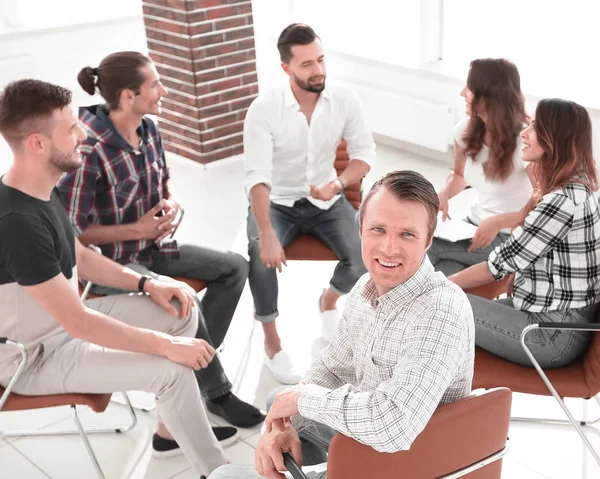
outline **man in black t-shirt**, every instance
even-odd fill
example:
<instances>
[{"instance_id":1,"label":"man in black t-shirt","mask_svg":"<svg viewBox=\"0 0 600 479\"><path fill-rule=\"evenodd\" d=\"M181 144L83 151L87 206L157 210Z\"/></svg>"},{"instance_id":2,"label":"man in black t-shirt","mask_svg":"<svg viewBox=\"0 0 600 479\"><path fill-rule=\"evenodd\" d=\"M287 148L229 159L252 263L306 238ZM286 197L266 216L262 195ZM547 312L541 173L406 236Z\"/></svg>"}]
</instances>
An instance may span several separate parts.
<instances>
[{"instance_id":1,"label":"man in black t-shirt","mask_svg":"<svg viewBox=\"0 0 600 479\"><path fill-rule=\"evenodd\" d=\"M21 80L7 85L0 97L0 132L14 153L13 165L0 181L0 336L25 344L30 358L13 391L27 396L75 392L106 393L127 390L143 390L155 393L160 421L157 430L158 436L177 445L200 474L207 474L227 461L220 445L212 433L193 371L208 366L214 355L214 350L206 341L194 338L198 321L198 311L192 298L181 285L143 278L139 274L84 247L76 238L55 185L62 174L80 167L79 144L85 137L71 109L71 92L61 87L35 80ZM77 293L77 276L95 283L128 290L137 290L147 294L114 296L82 302ZM0 344L0 385L7 386L19 363L18 352Z\"/></svg>"}]
</instances>

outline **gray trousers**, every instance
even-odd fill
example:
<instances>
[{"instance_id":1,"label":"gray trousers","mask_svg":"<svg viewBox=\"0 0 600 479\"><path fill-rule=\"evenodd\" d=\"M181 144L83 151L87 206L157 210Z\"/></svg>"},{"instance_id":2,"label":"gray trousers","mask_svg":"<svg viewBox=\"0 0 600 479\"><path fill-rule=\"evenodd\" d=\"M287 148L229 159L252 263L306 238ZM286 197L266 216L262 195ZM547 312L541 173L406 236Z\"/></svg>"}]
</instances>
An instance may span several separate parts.
<instances>
[{"instance_id":1,"label":"gray trousers","mask_svg":"<svg viewBox=\"0 0 600 479\"><path fill-rule=\"evenodd\" d=\"M442 271L447 277L471 266L487 260L490 253L498 246L508 239L509 235L504 233L499 233L489 246L477 250L472 252L467 252L472 242L468 240L453 242L448 241L434 237L430 248L427 253L430 260L436 271Z\"/></svg>"},{"instance_id":2,"label":"gray trousers","mask_svg":"<svg viewBox=\"0 0 600 479\"><path fill-rule=\"evenodd\" d=\"M14 388L15 393L26 395L42 395L79 392L103 394L131 390L147 391L155 394L159 419L171 433L198 474L208 474L227 461L223 451L211 430L193 369L172 362L165 357L113 350L70 337L64 331L39 344L31 353L31 361ZM86 306L130 325L164 332L174 336L195 336L199 313L196 307L192 308L190 315L182 320L167 312L147 297L137 294L112 296L86 301ZM5 386L9 379L1 377L0 382Z\"/></svg>"},{"instance_id":3,"label":"gray trousers","mask_svg":"<svg viewBox=\"0 0 600 479\"><path fill-rule=\"evenodd\" d=\"M512 298L506 298L495 300L489 300L473 295L467 294L473 310L475 325L475 341L476 345L496 355L513 362L527 366L533 366L522 347L520 341L520 336L524 328L530 324L542 322L569 323L577 322L582 323L590 323L594 321L594 316L597 305L592 305L585 308L537 313L522 311L514 308ZM526 343L534 356L543 368L554 368L566 366L578 358L586 349L590 339L590 333L579 331L536 330L529 333L526 338Z\"/></svg>"},{"instance_id":4,"label":"gray trousers","mask_svg":"<svg viewBox=\"0 0 600 479\"><path fill-rule=\"evenodd\" d=\"M348 294L356 282L366 271L361 254L361 246L357 216L357 212L343 195L327 210L321 210L305 198L295 202L293 208L271 203L270 208L270 219L278 240L284 249L299 234L309 234L318 238L330 248L340 260L330 281L330 288L338 294ZM278 286L276 269L266 267L260 259L259 248L258 226L250 208L247 223L247 234L249 242L249 255L250 261L249 284L253 296L256 320L267 323L278 318Z\"/></svg>"},{"instance_id":5,"label":"gray trousers","mask_svg":"<svg viewBox=\"0 0 600 479\"><path fill-rule=\"evenodd\" d=\"M167 282L172 281L171 276L180 276L207 281L208 285L201 301L198 300L196 292L190 287L186 288L195 299L201 311L201 315L195 337L203 339L216 348L220 346L227 332L246 282L248 271L248 262L241 256L232 252L224 252L204 247L184 244L179 246L179 258L155 258L150 266L139 264L129 263L125 266L138 272ZM197 379L203 394L209 399L215 399L231 391L232 387L217 356L207 368L196 372ZM93 293L105 295L121 294L126 291L94 284L92 288Z\"/></svg>"},{"instance_id":6,"label":"gray trousers","mask_svg":"<svg viewBox=\"0 0 600 479\"><path fill-rule=\"evenodd\" d=\"M302 447L303 471L306 476L310 479L326 479L327 465L327 453L329 445L333 437L338 432L330 427L313 421L308 427L303 428L299 433ZM226 465L221 467L208 477L211 479L255 479L263 477L256 472L254 465ZM283 386L272 391L267 398L267 410L270 408L277 393L289 388L289 386ZM286 474L287 479L292 477L288 472Z\"/></svg>"}]
</instances>

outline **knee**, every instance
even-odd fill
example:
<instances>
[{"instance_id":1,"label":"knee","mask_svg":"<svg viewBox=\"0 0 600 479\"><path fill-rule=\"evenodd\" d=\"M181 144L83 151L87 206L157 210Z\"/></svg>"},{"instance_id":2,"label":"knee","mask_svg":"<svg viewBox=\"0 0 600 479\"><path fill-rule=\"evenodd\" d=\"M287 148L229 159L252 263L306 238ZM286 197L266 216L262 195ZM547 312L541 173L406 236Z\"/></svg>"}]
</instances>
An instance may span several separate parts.
<instances>
[{"instance_id":1,"label":"knee","mask_svg":"<svg viewBox=\"0 0 600 479\"><path fill-rule=\"evenodd\" d=\"M198 301L194 300L189 314L183 319L182 324L182 336L195 337L198 327L200 320L201 311L198 305Z\"/></svg>"},{"instance_id":2,"label":"knee","mask_svg":"<svg viewBox=\"0 0 600 479\"><path fill-rule=\"evenodd\" d=\"M240 467L230 464L225 465L221 466L212 472L208 477L208 479L232 479L237 477L236 467Z\"/></svg>"},{"instance_id":3,"label":"knee","mask_svg":"<svg viewBox=\"0 0 600 479\"><path fill-rule=\"evenodd\" d=\"M232 276L241 282L245 282L248 276L249 270L249 265L247 260L242 256L236 253L230 253L230 263L232 274Z\"/></svg>"},{"instance_id":4,"label":"knee","mask_svg":"<svg viewBox=\"0 0 600 479\"><path fill-rule=\"evenodd\" d=\"M196 382L193 369L178 363L174 362L167 358L161 358L162 360L156 371L156 375L160 382L160 387L156 397L161 398L161 393L175 388L177 391L183 382L188 381Z\"/></svg>"}]
</instances>

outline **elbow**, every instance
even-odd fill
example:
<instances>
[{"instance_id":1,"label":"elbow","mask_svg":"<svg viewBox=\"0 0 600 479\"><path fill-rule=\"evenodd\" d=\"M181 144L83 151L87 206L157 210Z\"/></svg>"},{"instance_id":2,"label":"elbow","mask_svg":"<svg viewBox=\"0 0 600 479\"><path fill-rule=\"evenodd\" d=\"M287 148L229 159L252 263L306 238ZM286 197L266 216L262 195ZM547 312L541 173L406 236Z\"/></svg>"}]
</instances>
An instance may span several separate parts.
<instances>
[{"instance_id":1,"label":"elbow","mask_svg":"<svg viewBox=\"0 0 600 479\"><path fill-rule=\"evenodd\" d=\"M66 333L71 337L75 339L88 340L89 338L88 324L86 308L84 306L83 310L75 312L69 315L69 319L61 323Z\"/></svg>"}]
</instances>

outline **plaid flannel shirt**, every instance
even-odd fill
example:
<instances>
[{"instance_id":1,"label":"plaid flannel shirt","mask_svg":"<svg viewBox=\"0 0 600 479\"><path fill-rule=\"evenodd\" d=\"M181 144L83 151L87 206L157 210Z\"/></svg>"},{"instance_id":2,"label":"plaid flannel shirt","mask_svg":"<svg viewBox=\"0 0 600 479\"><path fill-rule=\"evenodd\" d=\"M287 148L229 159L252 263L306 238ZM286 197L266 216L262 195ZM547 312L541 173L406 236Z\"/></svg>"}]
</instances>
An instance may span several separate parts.
<instances>
[{"instance_id":1,"label":"plaid flannel shirt","mask_svg":"<svg viewBox=\"0 0 600 479\"><path fill-rule=\"evenodd\" d=\"M421 266L411 278L379 298L373 282L368 274L362 277L351 292L334 338L309 371L299 399L299 414L292 419L293 425L300 430L314 421L325 424L342 433L381 452L393 452L409 449L413 441L424 428L439 404L451 402L470 395L474 361L474 324L472 310L464 292L447 280L442 273L436 272L426 256Z\"/></svg>"},{"instance_id":2,"label":"plaid flannel shirt","mask_svg":"<svg viewBox=\"0 0 600 479\"><path fill-rule=\"evenodd\" d=\"M83 164L80 169L63 175L58 185L77 235L81 235L89 224L114 225L134 223L163 198L163 185L168 179L168 170L160 136L153 121L147 118L143 119L138 131L141 140L139 150L132 148L118 132L110 119L104 106L99 105L79 109L80 124L88 136L81 146ZM141 239L115 242L111 244L99 245L104 255L123 264L130 262L150 264L154 256L178 257L177 243L173 240L164 240L159 247L153 240Z\"/></svg>"},{"instance_id":3,"label":"plaid flannel shirt","mask_svg":"<svg viewBox=\"0 0 600 479\"><path fill-rule=\"evenodd\" d=\"M582 184L576 183L546 194L526 217L523 226L516 228L508 240L498 247L489 255L487 263L489 273L499 280L509 273L516 273L512 292L514 307L523 311L542 312L582 308L597 302L600 295L600 214L598 192L592 192Z\"/></svg>"}]
</instances>

